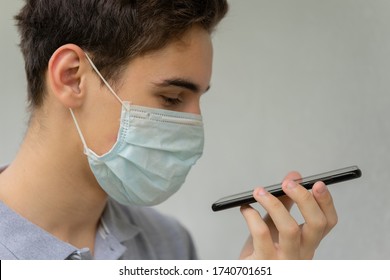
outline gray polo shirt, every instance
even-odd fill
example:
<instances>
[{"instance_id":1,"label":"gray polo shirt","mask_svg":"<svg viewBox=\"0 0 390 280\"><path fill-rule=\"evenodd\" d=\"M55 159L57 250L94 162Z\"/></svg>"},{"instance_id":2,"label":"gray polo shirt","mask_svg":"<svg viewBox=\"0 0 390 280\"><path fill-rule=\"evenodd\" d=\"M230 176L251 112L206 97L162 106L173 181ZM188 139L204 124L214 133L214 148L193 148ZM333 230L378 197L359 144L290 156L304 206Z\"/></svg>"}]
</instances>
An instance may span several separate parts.
<instances>
[{"instance_id":1,"label":"gray polo shirt","mask_svg":"<svg viewBox=\"0 0 390 280\"><path fill-rule=\"evenodd\" d=\"M19 259L36 259L41 260L56 259L103 259L107 260L114 259L196 259L196 254L192 240L188 232L176 220L161 214L152 208L142 207L126 207L110 199L101 218L100 226L96 235L94 256L92 257L88 248L77 248L59 239L30 222L0 202L0 260Z\"/></svg>"}]
</instances>

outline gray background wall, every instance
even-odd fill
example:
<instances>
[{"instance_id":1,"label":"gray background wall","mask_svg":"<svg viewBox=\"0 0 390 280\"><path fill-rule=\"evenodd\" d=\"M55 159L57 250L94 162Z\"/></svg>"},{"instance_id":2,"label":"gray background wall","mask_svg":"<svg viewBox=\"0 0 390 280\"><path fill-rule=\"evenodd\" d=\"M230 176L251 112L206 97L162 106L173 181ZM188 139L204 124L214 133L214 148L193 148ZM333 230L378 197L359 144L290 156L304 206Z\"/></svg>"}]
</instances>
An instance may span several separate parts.
<instances>
[{"instance_id":1,"label":"gray background wall","mask_svg":"<svg viewBox=\"0 0 390 280\"><path fill-rule=\"evenodd\" d=\"M230 0L231 11L214 36L215 54L212 88L203 98L203 112L206 125L206 144L204 156L193 170L182 190L167 202L158 207L163 212L175 216L186 225L193 234L201 259L234 259L238 257L242 245L248 234L245 223L237 209L214 213L209 209L212 202L225 195L247 190L257 185L267 185L280 181L289 170L298 170L305 176L350 165L359 165L363 172L363 178L330 187L339 213L339 224L320 246L316 254L316 259L390 259L390 187L390 127L388 113L390 102L390 1L384 0L240 0ZM28 118L25 108L25 81L22 57L17 47L18 38L12 17L22 5L22 1L1 1L0 6L0 166L9 163L14 156L22 139ZM302 220L297 211L292 209L298 220Z\"/></svg>"}]
</instances>

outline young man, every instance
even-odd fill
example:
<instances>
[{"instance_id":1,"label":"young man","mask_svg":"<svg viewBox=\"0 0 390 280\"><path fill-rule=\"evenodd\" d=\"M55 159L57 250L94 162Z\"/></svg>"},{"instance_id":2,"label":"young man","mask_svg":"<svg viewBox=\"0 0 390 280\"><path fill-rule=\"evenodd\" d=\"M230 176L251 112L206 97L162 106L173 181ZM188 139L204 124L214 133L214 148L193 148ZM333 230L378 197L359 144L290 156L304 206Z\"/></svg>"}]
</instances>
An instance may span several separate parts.
<instances>
[{"instance_id":1,"label":"young man","mask_svg":"<svg viewBox=\"0 0 390 280\"><path fill-rule=\"evenodd\" d=\"M212 64L212 46L210 35L214 28L227 12L228 6L225 0L170 0L126 0L29 0L16 18L21 36L21 46L25 59L31 114L30 124L25 138L15 159L0 175L0 259L194 259L196 255L190 236L180 224L145 206L155 205L169 198L182 184L191 167L202 154L203 144L203 129L199 103L201 95L209 89ZM290 173L282 185L287 196L280 201L261 188L254 190L254 197L270 214L263 220L257 211L247 205L241 209L251 234L241 254L242 259L311 259L319 243L335 224L337 217L330 194L323 183L317 183L311 193L293 181L300 174ZM305 224L300 227L287 211L295 201L305 219Z\"/></svg>"}]
</instances>

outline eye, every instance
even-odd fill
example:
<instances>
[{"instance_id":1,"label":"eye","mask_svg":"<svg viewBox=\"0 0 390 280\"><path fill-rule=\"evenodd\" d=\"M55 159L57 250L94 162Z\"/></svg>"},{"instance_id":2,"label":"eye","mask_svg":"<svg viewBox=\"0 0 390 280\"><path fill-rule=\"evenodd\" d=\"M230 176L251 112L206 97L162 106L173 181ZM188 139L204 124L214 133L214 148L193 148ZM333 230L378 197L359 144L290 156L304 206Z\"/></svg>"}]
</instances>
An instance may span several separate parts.
<instances>
[{"instance_id":1,"label":"eye","mask_svg":"<svg viewBox=\"0 0 390 280\"><path fill-rule=\"evenodd\" d=\"M183 102L182 101L180 98L175 98L169 97L162 95L161 96L161 97L163 101L165 106L171 106L178 105Z\"/></svg>"}]
</instances>

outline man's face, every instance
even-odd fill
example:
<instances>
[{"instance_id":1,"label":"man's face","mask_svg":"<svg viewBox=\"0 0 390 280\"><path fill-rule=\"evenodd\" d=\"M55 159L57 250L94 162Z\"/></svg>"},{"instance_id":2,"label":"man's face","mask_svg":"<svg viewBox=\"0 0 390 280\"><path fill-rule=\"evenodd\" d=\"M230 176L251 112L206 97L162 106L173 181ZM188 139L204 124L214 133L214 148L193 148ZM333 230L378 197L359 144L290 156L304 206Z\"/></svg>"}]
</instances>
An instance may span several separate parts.
<instances>
[{"instance_id":1,"label":"man's face","mask_svg":"<svg viewBox=\"0 0 390 280\"><path fill-rule=\"evenodd\" d=\"M130 104L176 111L200 114L200 97L209 88L212 66L212 46L210 34L201 28L192 28L181 40L173 42L162 49L146 55L137 57L131 61L122 74L120 81L116 83L115 90L121 100L132 102ZM98 154L102 154L108 151L116 141L119 125L121 105L106 87L100 87L100 80L96 85L96 89L91 89L98 91L90 100L89 113L90 111L89 123L85 128L87 133L86 138L89 147Z\"/></svg>"},{"instance_id":2,"label":"man's face","mask_svg":"<svg viewBox=\"0 0 390 280\"><path fill-rule=\"evenodd\" d=\"M192 113L196 114L200 114L199 101L200 96L208 89L211 75L212 61L212 46L209 33L199 28L193 28L190 32L185 35L182 40L174 42L162 49L147 55L136 58L129 65L123 75L122 80L123 84L117 92L122 100L131 101L134 105L138 105Z\"/></svg>"}]
</instances>

